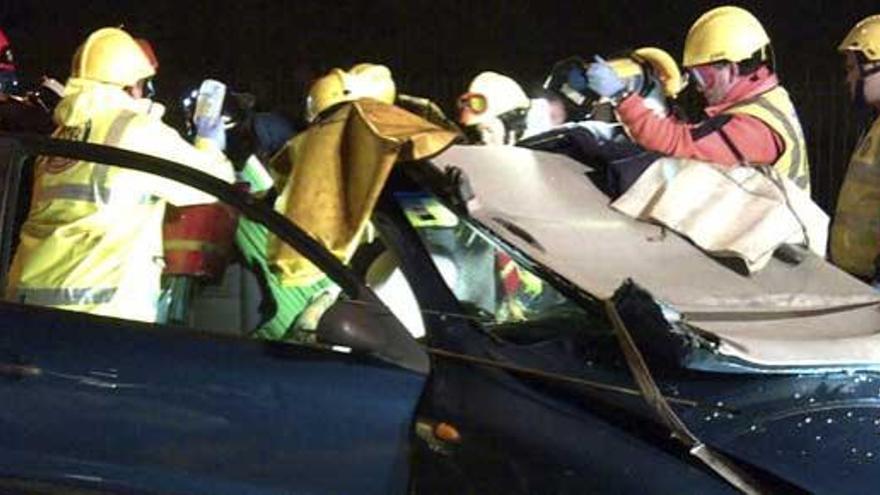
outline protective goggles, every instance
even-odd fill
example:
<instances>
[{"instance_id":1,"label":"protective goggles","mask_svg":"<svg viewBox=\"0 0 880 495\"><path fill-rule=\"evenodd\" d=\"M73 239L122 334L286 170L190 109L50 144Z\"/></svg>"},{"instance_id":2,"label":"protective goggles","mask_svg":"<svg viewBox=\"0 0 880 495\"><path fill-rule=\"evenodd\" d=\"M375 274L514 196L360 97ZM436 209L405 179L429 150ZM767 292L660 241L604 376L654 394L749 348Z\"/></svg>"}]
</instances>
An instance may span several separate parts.
<instances>
[{"instance_id":1,"label":"protective goggles","mask_svg":"<svg viewBox=\"0 0 880 495\"><path fill-rule=\"evenodd\" d=\"M458 103L458 107L459 111L463 111L467 110L476 115L482 114L488 110L488 103L485 95L478 93L466 93L459 98Z\"/></svg>"},{"instance_id":2,"label":"protective goggles","mask_svg":"<svg viewBox=\"0 0 880 495\"><path fill-rule=\"evenodd\" d=\"M715 82L717 71L721 64L706 64L689 68L685 73L689 78L685 82L694 81L700 89L712 86Z\"/></svg>"}]
</instances>

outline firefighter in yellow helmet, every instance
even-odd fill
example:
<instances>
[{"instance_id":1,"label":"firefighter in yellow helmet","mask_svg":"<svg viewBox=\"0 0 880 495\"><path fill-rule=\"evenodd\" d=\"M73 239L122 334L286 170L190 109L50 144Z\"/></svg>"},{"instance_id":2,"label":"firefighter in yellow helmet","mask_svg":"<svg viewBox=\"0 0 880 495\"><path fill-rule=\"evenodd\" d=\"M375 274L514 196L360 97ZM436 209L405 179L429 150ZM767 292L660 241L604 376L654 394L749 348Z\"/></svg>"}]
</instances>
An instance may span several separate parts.
<instances>
[{"instance_id":1,"label":"firefighter in yellow helmet","mask_svg":"<svg viewBox=\"0 0 880 495\"><path fill-rule=\"evenodd\" d=\"M354 66L348 71L349 77L350 90L355 99L367 97L375 99L388 104L393 104L397 95L397 89L390 70L386 66L377 64L367 63L359 63Z\"/></svg>"},{"instance_id":2,"label":"firefighter in yellow helmet","mask_svg":"<svg viewBox=\"0 0 880 495\"><path fill-rule=\"evenodd\" d=\"M691 27L686 39L682 66L686 68L707 101L705 121L690 125L672 116L660 117L646 108L644 98L628 91L625 84L608 63L598 58L586 72L586 84L595 92L616 102L618 116L636 142L646 148L669 156L697 159L724 165L770 166L805 190L809 190L809 168L802 130L794 107L787 92L780 84L775 73L770 40L762 25L750 12L736 6L722 6L706 12Z\"/></svg>"},{"instance_id":3,"label":"firefighter in yellow helmet","mask_svg":"<svg viewBox=\"0 0 880 495\"><path fill-rule=\"evenodd\" d=\"M368 63L359 63L347 71L337 68L332 69L325 75L315 81L310 88L306 104L306 118L309 123L313 122L317 117L328 109L344 102L352 101L362 98L372 98L389 104L393 104L397 95L395 82L389 69L383 65Z\"/></svg>"},{"instance_id":4,"label":"firefighter in yellow helmet","mask_svg":"<svg viewBox=\"0 0 880 495\"><path fill-rule=\"evenodd\" d=\"M342 69L334 68L325 75L317 79L310 87L306 102L306 118L307 122L312 123L323 112L329 108L345 101L351 101L353 98L350 93L350 89L347 84L348 76Z\"/></svg>"},{"instance_id":5,"label":"firefighter in yellow helmet","mask_svg":"<svg viewBox=\"0 0 880 495\"><path fill-rule=\"evenodd\" d=\"M267 251L267 229L261 224L242 219L239 224L239 246L248 262L263 272L266 288L277 303L256 331L256 335L272 340L283 339L303 341L314 338L313 330L328 301L334 301L326 295L336 293L333 284L327 277L299 284L285 284L277 272L272 270ZM396 95L396 87L390 70L381 64L360 63L347 70L333 68L328 73L314 81L309 90L306 102L306 119L311 125L336 110L341 103L353 101L362 98L371 98L390 104L394 102ZM303 132L288 140L270 161L269 168L274 175L274 185L281 192L275 204L276 209L283 211L291 186L290 175L295 164L303 151L309 133Z\"/></svg>"},{"instance_id":6,"label":"firefighter in yellow helmet","mask_svg":"<svg viewBox=\"0 0 880 495\"><path fill-rule=\"evenodd\" d=\"M880 165L880 118L878 118L860 140L853 153L842 188L839 195L831 231L830 253L832 261L845 270L864 279L878 280L878 257L880 251L880 182L876 170ZM845 59L846 79L855 106L869 106L880 110L880 15L874 15L864 19L855 25L837 48Z\"/></svg>"},{"instance_id":7,"label":"firefighter in yellow helmet","mask_svg":"<svg viewBox=\"0 0 880 495\"><path fill-rule=\"evenodd\" d=\"M216 199L199 191L153 175L90 162L69 160L48 156L37 160L31 209L24 224L6 288L8 298L20 302L144 321L155 321L162 266L162 222L166 203L181 205L211 202ZM92 33L78 49L73 59L72 72L53 117L59 126L54 135L59 138L109 145L176 161L230 182L234 180L233 170L220 149L224 134L220 118L197 121L198 137L194 147L182 139L174 129L161 122L162 107L143 96L146 83L156 71L139 44L124 30L104 27Z\"/></svg>"}]
</instances>

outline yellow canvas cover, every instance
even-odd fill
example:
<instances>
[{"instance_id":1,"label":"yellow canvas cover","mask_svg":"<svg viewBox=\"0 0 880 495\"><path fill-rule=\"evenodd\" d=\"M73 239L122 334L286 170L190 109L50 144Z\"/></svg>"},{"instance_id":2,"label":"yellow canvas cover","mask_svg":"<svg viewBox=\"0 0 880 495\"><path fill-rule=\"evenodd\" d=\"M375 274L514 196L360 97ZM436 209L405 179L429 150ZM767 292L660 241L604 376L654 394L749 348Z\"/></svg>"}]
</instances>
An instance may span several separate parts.
<instances>
[{"instance_id":1,"label":"yellow canvas cover","mask_svg":"<svg viewBox=\"0 0 880 495\"><path fill-rule=\"evenodd\" d=\"M347 261L353 253L394 164L399 161L418 160L431 157L451 145L459 135L435 125L400 108L371 99L363 99L344 105L324 119L317 122L291 141L273 162L273 166L282 169L288 164L291 169L275 207L342 260ZM323 275L302 255L273 237L269 244L269 261L285 285L302 285L312 283Z\"/></svg>"}]
</instances>

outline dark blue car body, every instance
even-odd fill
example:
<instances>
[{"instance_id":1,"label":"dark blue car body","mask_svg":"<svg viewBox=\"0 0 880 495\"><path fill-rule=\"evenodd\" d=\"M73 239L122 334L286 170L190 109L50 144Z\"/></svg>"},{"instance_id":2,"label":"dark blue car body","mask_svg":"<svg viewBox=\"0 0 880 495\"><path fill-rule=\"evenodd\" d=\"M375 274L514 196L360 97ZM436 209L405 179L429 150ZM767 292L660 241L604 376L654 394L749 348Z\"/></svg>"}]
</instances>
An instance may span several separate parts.
<instances>
[{"instance_id":1,"label":"dark blue car body","mask_svg":"<svg viewBox=\"0 0 880 495\"><path fill-rule=\"evenodd\" d=\"M339 352L327 348L289 345L206 333L179 327L147 324L3 302L0 320L0 444L0 476L87 487L121 493L287 494L292 493L405 493L408 482L410 434L414 411L425 381L428 361L412 341L410 363L355 353ZM374 331L388 340L410 339L402 327L385 326L376 319ZM23 142L4 140L6 160L13 163L26 153ZM104 163L124 163L124 158L104 156ZM50 151L36 146L27 150L30 155ZM351 287L353 279L343 279L340 285ZM300 245L304 252L315 249Z\"/></svg>"},{"instance_id":2,"label":"dark blue car body","mask_svg":"<svg viewBox=\"0 0 880 495\"><path fill-rule=\"evenodd\" d=\"M0 302L0 490L12 493L196 493L208 494L533 493L737 493L735 487L693 455L643 397L616 338L601 321L579 318L575 327L567 317L510 325L509 339L484 329L448 287L396 198L433 189L417 165L394 172L373 217L385 249L393 252L417 299L427 332L420 348L397 321L368 313L359 322L383 344L364 349L298 345L211 334L196 329L141 323ZM654 379L674 411L692 433L748 475L763 492L872 493L880 483L880 376L870 371L783 375L703 373L648 359ZM344 267L301 231L243 194L191 171L164 168L162 174L206 190L261 221L308 256L343 288L348 300L378 304L354 270ZM148 171L159 170L154 160L100 147L9 135L0 140L4 174L2 261L8 263L17 205L8 188L19 184L14 169L28 156L51 153L111 162ZM572 285L538 269L547 282L592 314L595 302ZM624 319L652 307L636 288L620 297ZM488 230L483 234L524 264L530 260ZM441 434L440 424L453 428L455 436ZM432 355L429 375L426 354Z\"/></svg>"}]
</instances>

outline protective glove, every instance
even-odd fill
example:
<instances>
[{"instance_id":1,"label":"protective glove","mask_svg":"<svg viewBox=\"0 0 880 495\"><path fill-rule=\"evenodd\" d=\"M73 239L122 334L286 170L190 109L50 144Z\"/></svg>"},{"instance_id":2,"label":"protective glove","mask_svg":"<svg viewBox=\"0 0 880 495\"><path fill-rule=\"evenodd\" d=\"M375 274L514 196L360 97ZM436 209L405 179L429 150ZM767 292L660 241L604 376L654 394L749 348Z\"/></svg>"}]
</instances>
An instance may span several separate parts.
<instances>
[{"instance_id":1,"label":"protective glove","mask_svg":"<svg viewBox=\"0 0 880 495\"><path fill-rule=\"evenodd\" d=\"M588 87L597 94L601 96L613 99L619 99L622 94L626 89L626 84L616 73L609 64L600 57L596 55L594 63L590 64L586 74Z\"/></svg>"},{"instance_id":2,"label":"protective glove","mask_svg":"<svg viewBox=\"0 0 880 495\"><path fill-rule=\"evenodd\" d=\"M220 150L224 150L226 146L226 138L225 129L222 120L222 116L218 116L214 118L200 116L195 118L194 124L196 129L196 133L199 137L213 141Z\"/></svg>"}]
</instances>

